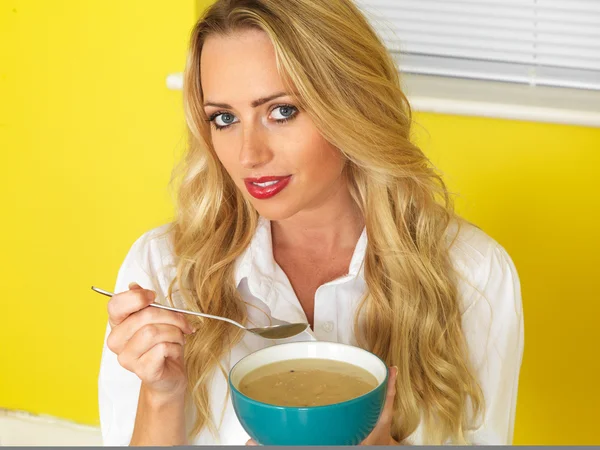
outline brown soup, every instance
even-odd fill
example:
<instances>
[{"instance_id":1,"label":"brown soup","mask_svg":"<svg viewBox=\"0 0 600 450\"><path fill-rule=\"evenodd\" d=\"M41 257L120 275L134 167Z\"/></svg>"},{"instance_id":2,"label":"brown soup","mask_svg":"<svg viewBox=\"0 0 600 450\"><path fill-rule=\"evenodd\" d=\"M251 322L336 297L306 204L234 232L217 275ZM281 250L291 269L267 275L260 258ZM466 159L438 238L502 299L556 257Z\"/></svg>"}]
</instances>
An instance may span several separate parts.
<instances>
[{"instance_id":1,"label":"brown soup","mask_svg":"<svg viewBox=\"0 0 600 450\"><path fill-rule=\"evenodd\" d=\"M378 383L375 377L366 370L349 363L324 359L295 359L268 364L251 371L240 381L239 389L244 395L261 402L281 406L303 407L310 406L319 406L343 402L360 396L377 387Z\"/></svg>"}]
</instances>

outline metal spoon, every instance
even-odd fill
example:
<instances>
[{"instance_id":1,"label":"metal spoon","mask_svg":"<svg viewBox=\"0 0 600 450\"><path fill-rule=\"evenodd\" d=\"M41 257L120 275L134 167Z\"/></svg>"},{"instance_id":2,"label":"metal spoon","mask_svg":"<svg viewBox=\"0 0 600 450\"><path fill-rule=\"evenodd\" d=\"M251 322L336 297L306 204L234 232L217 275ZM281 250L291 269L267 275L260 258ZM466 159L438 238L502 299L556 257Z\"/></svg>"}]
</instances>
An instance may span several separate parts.
<instances>
[{"instance_id":1,"label":"metal spoon","mask_svg":"<svg viewBox=\"0 0 600 450\"><path fill-rule=\"evenodd\" d=\"M151 303L149 306L155 307L177 312L228 322L252 333L267 339L283 339L295 336L301 333L307 329L309 325L308 323L296 323L256 328L247 328L237 322L227 318L181 309L171 307L156 303ZM114 293L92 286L92 290L106 296L112 297Z\"/></svg>"}]
</instances>

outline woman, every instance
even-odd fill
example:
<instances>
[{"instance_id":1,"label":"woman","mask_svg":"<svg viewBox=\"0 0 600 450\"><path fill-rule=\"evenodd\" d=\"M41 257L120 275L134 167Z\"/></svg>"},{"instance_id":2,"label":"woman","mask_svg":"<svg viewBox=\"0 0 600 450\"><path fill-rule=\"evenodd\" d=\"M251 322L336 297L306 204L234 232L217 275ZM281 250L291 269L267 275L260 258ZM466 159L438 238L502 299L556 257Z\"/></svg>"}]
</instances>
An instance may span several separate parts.
<instances>
[{"instance_id":1,"label":"woman","mask_svg":"<svg viewBox=\"0 0 600 450\"><path fill-rule=\"evenodd\" d=\"M101 423L106 445L245 444L249 438L235 417L228 394L225 374L242 357L271 343L217 320L192 321L178 314L146 306L157 297L179 306L261 326L280 321L310 323L311 329L296 338L330 340L361 346L379 355L393 370L383 417L364 444L474 443L479 444L511 444L518 378L523 346L523 328L519 280L509 256L494 240L454 215L447 190L423 152L409 140L412 113L400 86L395 62L351 0L217 0L193 29L184 80L184 101L191 139L180 179L176 221L147 233L133 245L117 277L116 294L109 303L109 323L99 379Z\"/></svg>"}]
</instances>

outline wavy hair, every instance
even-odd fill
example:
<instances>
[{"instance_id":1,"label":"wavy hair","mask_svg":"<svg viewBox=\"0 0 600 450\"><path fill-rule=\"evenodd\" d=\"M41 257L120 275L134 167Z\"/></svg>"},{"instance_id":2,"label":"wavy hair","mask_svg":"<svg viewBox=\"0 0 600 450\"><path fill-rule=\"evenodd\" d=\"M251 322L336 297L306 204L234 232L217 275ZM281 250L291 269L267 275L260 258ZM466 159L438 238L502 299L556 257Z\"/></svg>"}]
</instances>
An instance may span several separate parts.
<instances>
[{"instance_id":1,"label":"wavy hair","mask_svg":"<svg viewBox=\"0 0 600 450\"><path fill-rule=\"evenodd\" d=\"M455 274L449 255L449 226L457 220L447 188L429 160L410 139L412 119L410 105L402 90L395 61L361 11L349 0L218 0L208 8L192 30L184 76L184 105L189 134L187 151L178 171L177 215L170 232L177 261L177 274L169 289L169 299L177 288L189 309L227 317L242 323L247 319L246 307L234 284L234 262L249 245L258 223L258 213L239 191L217 157L210 139L210 125L203 109L200 62L203 44L209 35L225 36L251 28L266 32L274 46L278 70L290 92L298 92L300 105L310 116L322 135L346 157L345 169L352 196L364 216L368 239L363 269L368 290L360 304L354 325L359 345L377 354L389 365L398 367L392 436L401 442L415 431L422 420L425 427L424 438L428 444L465 443L465 434L483 410L483 394L470 365L462 328ZM185 359L190 395L197 415L191 436L207 427L215 434L219 425L212 415L208 396L212 376L227 375L219 361L242 338L238 329L219 321L206 321L186 343Z\"/></svg>"}]
</instances>

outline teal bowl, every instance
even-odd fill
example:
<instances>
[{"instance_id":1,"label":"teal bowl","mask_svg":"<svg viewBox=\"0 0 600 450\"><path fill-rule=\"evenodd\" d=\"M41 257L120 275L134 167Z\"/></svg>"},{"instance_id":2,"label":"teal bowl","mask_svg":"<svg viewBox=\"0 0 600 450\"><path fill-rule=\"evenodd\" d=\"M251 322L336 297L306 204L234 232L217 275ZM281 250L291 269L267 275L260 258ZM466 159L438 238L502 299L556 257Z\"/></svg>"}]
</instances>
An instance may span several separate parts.
<instances>
[{"instance_id":1,"label":"teal bowl","mask_svg":"<svg viewBox=\"0 0 600 450\"><path fill-rule=\"evenodd\" d=\"M337 343L318 341L285 343L262 349L243 358L229 372L229 382L234 410L243 427L253 440L262 445L356 445L363 441L375 427L384 405L388 376L388 369L384 362L374 354L357 347ZM238 390L239 383L249 372L264 365L284 360L310 358L335 360L353 364L369 371L378 381L377 387L362 396L343 402L324 406L306 407L296 407L278 406L260 402L247 397Z\"/></svg>"}]
</instances>

